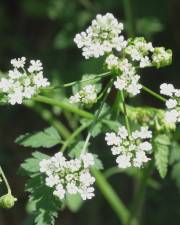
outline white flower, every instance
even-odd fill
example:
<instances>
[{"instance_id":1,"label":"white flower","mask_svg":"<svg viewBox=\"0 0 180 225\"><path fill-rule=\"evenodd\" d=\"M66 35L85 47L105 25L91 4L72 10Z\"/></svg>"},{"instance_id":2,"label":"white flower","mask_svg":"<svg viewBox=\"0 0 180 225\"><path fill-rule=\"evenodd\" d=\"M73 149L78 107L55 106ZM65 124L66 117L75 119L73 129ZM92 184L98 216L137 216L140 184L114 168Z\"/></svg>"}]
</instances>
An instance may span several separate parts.
<instances>
[{"instance_id":1,"label":"white flower","mask_svg":"<svg viewBox=\"0 0 180 225\"><path fill-rule=\"evenodd\" d=\"M178 111L174 109L170 111L167 111L165 114L165 121L168 123L176 123L178 119L179 115Z\"/></svg>"},{"instance_id":2,"label":"white flower","mask_svg":"<svg viewBox=\"0 0 180 225\"><path fill-rule=\"evenodd\" d=\"M94 158L92 154L90 153L86 153L82 155L81 158L82 159L84 164L84 168L87 168L94 165Z\"/></svg>"},{"instance_id":3,"label":"white flower","mask_svg":"<svg viewBox=\"0 0 180 225\"><path fill-rule=\"evenodd\" d=\"M94 195L94 188L91 186L95 183L95 179L90 173L90 167L95 164L94 163L94 159L92 154L88 153L84 154L80 158L68 160L65 158L61 152L60 152L48 159L44 159L40 162L39 167L40 165L40 172L44 173L45 175L45 184L50 187L54 189L53 194L57 196L58 198L63 199L67 193L70 194L74 194L79 193L84 200L92 198Z\"/></svg>"},{"instance_id":4,"label":"white flower","mask_svg":"<svg viewBox=\"0 0 180 225\"><path fill-rule=\"evenodd\" d=\"M47 78L44 78L43 75L42 71L38 72L40 73L36 73L38 74L34 76L33 79L34 84L38 87L45 87L49 86L50 83L48 82Z\"/></svg>"},{"instance_id":5,"label":"white flower","mask_svg":"<svg viewBox=\"0 0 180 225\"><path fill-rule=\"evenodd\" d=\"M107 66L108 69L110 70L117 67L118 65L118 57L114 56L116 55L111 54L106 58L105 62Z\"/></svg>"},{"instance_id":6,"label":"white flower","mask_svg":"<svg viewBox=\"0 0 180 225\"><path fill-rule=\"evenodd\" d=\"M105 139L107 143L107 145L118 145L120 141L120 138L113 132L109 133L106 133Z\"/></svg>"},{"instance_id":7,"label":"white flower","mask_svg":"<svg viewBox=\"0 0 180 225\"><path fill-rule=\"evenodd\" d=\"M122 59L124 60L120 60L118 64L118 69L120 70L120 74L117 78L117 79L114 83L115 87L120 90L123 90L130 94L130 96L134 96L140 93L140 91L142 87L141 83L140 85L139 82L140 76L134 73L136 73L135 67L130 63L129 63L127 59Z\"/></svg>"},{"instance_id":8,"label":"white flower","mask_svg":"<svg viewBox=\"0 0 180 225\"><path fill-rule=\"evenodd\" d=\"M60 184L59 184L55 186L57 187L56 188L54 192L52 193L60 199L63 199L65 196L65 191L62 185Z\"/></svg>"},{"instance_id":9,"label":"white flower","mask_svg":"<svg viewBox=\"0 0 180 225\"><path fill-rule=\"evenodd\" d=\"M79 190L79 192L83 200L92 199L94 196L94 188L92 187L87 187L89 188L84 188Z\"/></svg>"},{"instance_id":10,"label":"white flower","mask_svg":"<svg viewBox=\"0 0 180 225\"><path fill-rule=\"evenodd\" d=\"M127 43L122 35L120 35L123 29L123 25L122 23L118 23L117 19L110 13L108 13L104 15L103 16L98 14L94 20L92 22L91 26L88 27L85 32L81 32L81 33L76 35L74 39L75 43L77 44L78 48L82 48L82 55L87 59L91 57L93 57L97 58L104 55L106 53L108 53L112 51L112 49L116 49L117 51L121 51L121 49L125 47Z\"/></svg>"},{"instance_id":11,"label":"white flower","mask_svg":"<svg viewBox=\"0 0 180 225\"><path fill-rule=\"evenodd\" d=\"M128 137L128 133L126 128L124 127L126 126L123 126L118 129L118 134L122 139L126 139Z\"/></svg>"},{"instance_id":12,"label":"white flower","mask_svg":"<svg viewBox=\"0 0 180 225\"><path fill-rule=\"evenodd\" d=\"M152 146L151 143L150 143L146 141L139 144L139 149L143 151L151 151L152 150Z\"/></svg>"},{"instance_id":13,"label":"white flower","mask_svg":"<svg viewBox=\"0 0 180 225\"><path fill-rule=\"evenodd\" d=\"M41 71L43 69L42 64L40 60L31 60L30 63L31 64L28 69L28 70L30 73L37 72Z\"/></svg>"},{"instance_id":14,"label":"white flower","mask_svg":"<svg viewBox=\"0 0 180 225\"><path fill-rule=\"evenodd\" d=\"M59 182L59 177L56 175L51 175L49 176L45 179L46 183L47 186L52 187L58 184Z\"/></svg>"},{"instance_id":15,"label":"white flower","mask_svg":"<svg viewBox=\"0 0 180 225\"><path fill-rule=\"evenodd\" d=\"M171 109L176 107L177 103L177 101L173 99L170 99L166 101L166 105L168 109Z\"/></svg>"},{"instance_id":16,"label":"white flower","mask_svg":"<svg viewBox=\"0 0 180 225\"><path fill-rule=\"evenodd\" d=\"M151 66L151 62L149 58L148 57L148 56L143 57L145 58L141 58L140 64L140 68L144 68L150 66Z\"/></svg>"},{"instance_id":17,"label":"white flower","mask_svg":"<svg viewBox=\"0 0 180 225\"><path fill-rule=\"evenodd\" d=\"M165 48L163 47L158 47L154 48L154 49L152 57L152 64L156 66L157 68L162 67L168 65L172 62L172 52L169 48L169 50L165 50Z\"/></svg>"},{"instance_id":18,"label":"white flower","mask_svg":"<svg viewBox=\"0 0 180 225\"><path fill-rule=\"evenodd\" d=\"M140 167L144 164L142 163L146 163L150 160L146 155L144 151L137 151L136 154L135 159L134 157L133 163L135 167Z\"/></svg>"},{"instance_id":19,"label":"white flower","mask_svg":"<svg viewBox=\"0 0 180 225\"><path fill-rule=\"evenodd\" d=\"M123 79L122 80L119 76L115 82L114 81L114 85L117 89L121 90L125 89L127 85L127 81Z\"/></svg>"},{"instance_id":20,"label":"white flower","mask_svg":"<svg viewBox=\"0 0 180 225\"><path fill-rule=\"evenodd\" d=\"M129 155L119 155L116 160L117 163L119 168L123 168L124 169L130 167L131 167L131 161L130 163L131 157L130 153Z\"/></svg>"},{"instance_id":21,"label":"white flower","mask_svg":"<svg viewBox=\"0 0 180 225\"><path fill-rule=\"evenodd\" d=\"M96 102L97 98L97 91L95 85L92 85L91 84L84 86L81 90L74 95L69 98L69 102L72 103L77 103L81 102L85 104L92 104Z\"/></svg>"},{"instance_id":22,"label":"white flower","mask_svg":"<svg viewBox=\"0 0 180 225\"><path fill-rule=\"evenodd\" d=\"M13 59L11 60L11 64L16 68L24 68L25 63L26 59L25 57L20 57L22 58Z\"/></svg>"},{"instance_id":23,"label":"white flower","mask_svg":"<svg viewBox=\"0 0 180 225\"><path fill-rule=\"evenodd\" d=\"M79 93L76 93L76 94L70 97L69 102L73 104L75 103L79 103L81 101L81 97Z\"/></svg>"},{"instance_id":24,"label":"white flower","mask_svg":"<svg viewBox=\"0 0 180 225\"><path fill-rule=\"evenodd\" d=\"M23 56L22 58L16 59L11 60L11 64L14 66L14 70L9 70L8 74L8 78L2 78L0 81L0 92L1 90L6 97L7 95L7 102L13 105L16 104L22 104L23 100L32 98L33 96L39 92L41 87L46 87L50 85L50 84L47 79L43 77L43 73L42 71L38 72L37 71L41 70L42 68L42 64L39 60L35 61L33 60L32 59L30 68L28 73L25 67L24 68L26 59ZM29 71L36 71L37 73L31 72Z\"/></svg>"},{"instance_id":25,"label":"white flower","mask_svg":"<svg viewBox=\"0 0 180 225\"><path fill-rule=\"evenodd\" d=\"M3 92L8 92L11 86L11 84L10 80L6 79L7 78L2 78L0 81L0 90L1 88Z\"/></svg>"},{"instance_id":26,"label":"white flower","mask_svg":"<svg viewBox=\"0 0 180 225\"><path fill-rule=\"evenodd\" d=\"M8 94L9 103L12 105L15 105L17 103L18 104L22 104L23 97L23 93L19 90L18 89L16 90L14 91L16 92Z\"/></svg>"},{"instance_id":27,"label":"white flower","mask_svg":"<svg viewBox=\"0 0 180 225\"><path fill-rule=\"evenodd\" d=\"M78 191L78 187L72 182L73 183L68 183L67 186L67 192L70 194L76 194Z\"/></svg>"},{"instance_id":28,"label":"white flower","mask_svg":"<svg viewBox=\"0 0 180 225\"><path fill-rule=\"evenodd\" d=\"M168 96L172 96L175 90L173 85L171 84L164 83L160 85L160 93Z\"/></svg>"},{"instance_id":29,"label":"white flower","mask_svg":"<svg viewBox=\"0 0 180 225\"><path fill-rule=\"evenodd\" d=\"M132 166L139 167L143 166L143 164L147 162L149 159L146 154L152 153L151 152L152 148L152 144L148 141L144 139L150 139L152 136L152 132L148 130L148 127L142 127L138 130L133 131L131 135L128 135L128 131L127 130L124 126L120 126L120 127L117 134L115 133L106 133L106 135L105 139L108 145L112 145L111 152L112 150L112 154L117 156L116 161L118 165L119 168L127 168Z\"/></svg>"}]
</instances>

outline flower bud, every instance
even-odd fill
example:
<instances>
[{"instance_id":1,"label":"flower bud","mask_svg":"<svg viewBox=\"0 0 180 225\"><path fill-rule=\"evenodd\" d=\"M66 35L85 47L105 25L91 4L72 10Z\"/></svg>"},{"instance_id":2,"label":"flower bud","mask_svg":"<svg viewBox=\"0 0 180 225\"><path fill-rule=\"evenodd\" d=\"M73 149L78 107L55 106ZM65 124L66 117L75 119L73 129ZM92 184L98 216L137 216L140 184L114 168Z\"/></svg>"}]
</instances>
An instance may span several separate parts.
<instances>
[{"instance_id":1,"label":"flower bud","mask_svg":"<svg viewBox=\"0 0 180 225\"><path fill-rule=\"evenodd\" d=\"M0 197L0 207L7 209L8 209L12 208L17 200L17 198L16 198L11 194L9 193Z\"/></svg>"}]
</instances>

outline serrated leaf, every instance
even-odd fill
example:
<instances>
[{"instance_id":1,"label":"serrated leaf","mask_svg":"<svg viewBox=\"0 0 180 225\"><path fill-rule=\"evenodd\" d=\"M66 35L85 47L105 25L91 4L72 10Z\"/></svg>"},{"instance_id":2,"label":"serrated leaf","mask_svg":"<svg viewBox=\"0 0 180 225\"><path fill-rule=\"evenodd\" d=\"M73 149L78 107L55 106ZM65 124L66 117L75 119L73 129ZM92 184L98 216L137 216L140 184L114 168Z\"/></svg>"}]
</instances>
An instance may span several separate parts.
<instances>
[{"instance_id":1,"label":"serrated leaf","mask_svg":"<svg viewBox=\"0 0 180 225\"><path fill-rule=\"evenodd\" d=\"M72 148L68 154L71 158L75 158L80 156L84 145L86 143L83 141L78 142L73 148Z\"/></svg>"},{"instance_id":2,"label":"serrated leaf","mask_svg":"<svg viewBox=\"0 0 180 225\"><path fill-rule=\"evenodd\" d=\"M171 147L169 160L169 164L171 164L171 165L176 162L180 160L180 145L178 143L174 142L173 142Z\"/></svg>"},{"instance_id":3,"label":"serrated leaf","mask_svg":"<svg viewBox=\"0 0 180 225\"><path fill-rule=\"evenodd\" d=\"M155 138L154 142L155 152L155 164L158 170L161 177L162 178L164 178L166 176L167 172L168 164L169 148L170 140L168 136L164 135L159 135Z\"/></svg>"},{"instance_id":4,"label":"serrated leaf","mask_svg":"<svg viewBox=\"0 0 180 225\"><path fill-rule=\"evenodd\" d=\"M50 157L49 156L40 152L37 152L37 151L33 153L31 158L26 159L24 162L24 163L21 164L19 169L18 172L20 175L24 175L31 176L36 173L39 172L39 163L42 159L46 159Z\"/></svg>"},{"instance_id":5,"label":"serrated leaf","mask_svg":"<svg viewBox=\"0 0 180 225\"><path fill-rule=\"evenodd\" d=\"M38 132L34 134L27 134L29 133L20 136L14 141L17 143L25 147L29 147L36 148L40 147L49 148L54 146L60 143L61 142L61 138L58 133L56 129L52 127L50 127L42 131Z\"/></svg>"},{"instance_id":6,"label":"serrated leaf","mask_svg":"<svg viewBox=\"0 0 180 225\"><path fill-rule=\"evenodd\" d=\"M55 221L55 219L57 216L59 211L63 204L58 198L53 195L53 189L48 187L45 183L45 179L43 175L39 171L39 163L42 159L46 159L50 157L40 152L34 152L31 158L25 160L25 162L21 165L20 170L20 172L24 173L25 175L29 175L30 177L25 186L25 190L30 193L29 200L29 205L31 205L31 211L34 215L35 217L34 221L36 225L54 225Z\"/></svg>"},{"instance_id":7,"label":"serrated leaf","mask_svg":"<svg viewBox=\"0 0 180 225\"><path fill-rule=\"evenodd\" d=\"M102 123L101 122L97 122L93 128L91 132L92 137L95 137L101 133L102 129Z\"/></svg>"},{"instance_id":8,"label":"serrated leaf","mask_svg":"<svg viewBox=\"0 0 180 225\"><path fill-rule=\"evenodd\" d=\"M172 169L171 175L172 177L175 181L178 188L180 188L180 162L179 162L175 164Z\"/></svg>"},{"instance_id":9,"label":"serrated leaf","mask_svg":"<svg viewBox=\"0 0 180 225\"><path fill-rule=\"evenodd\" d=\"M71 194L73 195L67 194L66 197L66 204L70 211L71 210L73 212L77 212L79 210L83 203L83 201L79 194Z\"/></svg>"},{"instance_id":10,"label":"serrated leaf","mask_svg":"<svg viewBox=\"0 0 180 225\"><path fill-rule=\"evenodd\" d=\"M99 158L98 155L94 154L93 153L95 165L93 167L97 169L98 170L102 170L104 168L102 162Z\"/></svg>"},{"instance_id":11,"label":"serrated leaf","mask_svg":"<svg viewBox=\"0 0 180 225\"><path fill-rule=\"evenodd\" d=\"M30 196L29 201L33 202L34 204L35 224L40 225L53 225L60 209L62 205L62 204L59 199L54 196L53 193L53 189L50 188L45 185L43 175L39 174L30 179L27 183L26 186L26 192L30 192Z\"/></svg>"},{"instance_id":12,"label":"serrated leaf","mask_svg":"<svg viewBox=\"0 0 180 225\"><path fill-rule=\"evenodd\" d=\"M103 123L108 129L109 130L117 131L119 127L119 122L110 120L104 120Z\"/></svg>"}]
</instances>

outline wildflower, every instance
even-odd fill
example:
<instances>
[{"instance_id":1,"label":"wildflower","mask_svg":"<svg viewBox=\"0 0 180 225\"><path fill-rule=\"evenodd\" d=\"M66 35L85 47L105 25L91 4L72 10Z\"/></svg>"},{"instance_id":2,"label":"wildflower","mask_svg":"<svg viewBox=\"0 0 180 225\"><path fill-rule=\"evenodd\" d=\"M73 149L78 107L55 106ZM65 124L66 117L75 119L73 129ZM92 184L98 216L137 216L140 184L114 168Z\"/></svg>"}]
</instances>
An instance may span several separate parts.
<instances>
[{"instance_id":1,"label":"wildflower","mask_svg":"<svg viewBox=\"0 0 180 225\"><path fill-rule=\"evenodd\" d=\"M46 87L50 85L50 84L47 79L43 77L43 75L42 68L43 70L42 63L38 60L32 60L30 61L30 65L27 69L24 67L26 62L26 57L21 57L23 58L13 59L11 60L11 64L12 64L14 68L8 72L8 77L6 78L2 78L0 81L0 91L4 93L7 98L7 102L11 104L11 105L18 104L22 104L23 100L33 98L31 97L38 93L41 87Z\"/></svg>"},{"instance_id":2,"label":"wildflower","mask_svg":"<svg viewBox=\"0 0 180 225\"><path fill-rule=\"evenodd\" d=\"M84 86L79 92L74 95L70 97L69 101L71 102L69 103L79 103L81 102L85 104L92 104L96 102L97 100L97 91L95 85L93 85L89 84L89 85Z\"/></svg>"},{"instance_id":3,"label":"wildflower","mask_svg":"<svg viewBox=\"0 0 180 225\"><path fill-rule=\"evenodd\" d=\"M71 194L75 194L79 193L83 200L90 199L94 196L94 188L91 186L95 183L95 178L91 175L89 171L90 167L94 165L94 158L92 154L88 153L84 154L80 158L76 159L67 160L63 155L61 152L54 155L54 156L49 159L43 159L40 163L40 172L45 173L46 176L45 181L46 185L54 189L54 193L58 198L63 199L67 193Z\"/></svg>"},{"instance_id":4,"label":"wildflower","mask_svg":"<svg viewBox=\"0 0 180 225\"><path fill-rule=\"evenodd\" d=\"M175 124L179 122L180 122L180 104L179 106L180 98L180 91L179 89L175 89L173 85L171 84L164 83L160 85L160 93L170 97L167 101L166 99L166 105L168 110L165 112L164 117L166 123L171 125L175 127Z\"/></svg>"},{"instance_id":5,"label":"wildflower","mask_svg":"<svg viewBox=\"0 0 180 225\"><path fill-rule=\"evenodd\" d=\"M155 47L152 57L152 64L158 68L169 65L170 63L171 65L172 59L172 51L170 49L166 50L165 49L164 47L157 47L156 49Z\"/></svg>"},{"instance_id":6,"label":"wildflower","mask_svg":"<svg viewBox=\"0 0 180 225\"><path fill-rule=\"evenodd\" d=\"M127 168L132 166L137 167L141 167L147 162L151 159L146 155L150 153L152 149L151 143L146 139L150 139L152 136L152 132L148 130L148 127L141 127L141 129L139 130L135 130L129 137L128 134L127 129L123 126L121 127L120 127L117 134L115 133L106 133L106 135L105 139L107 143L107 144L112 146L111 150L113 155L117 155L116 161L118 165L119 168Z\"/></svg>"},{"instance_id":7,"label":"wildflower","mask_svg":"<svg viewBox=\"0 0 180 225\"><path fill-rule=\"evenodd\" d=\"M112 49L116 49L117 51L121 51L126 45L127 41L124 41L124 36L120 35L123 29L123 24L118 22L118 20L110 13L106 13L108 14L102 15L98 14L91 24L86 30L86 31L76 35L74 39L75 43L77 44L78 48L82 48L82 52L83 56L87 59L91 57L93 57L97 58L104 55L106 53L108 53L112 51Z\"/></svg>"}]
</instances>

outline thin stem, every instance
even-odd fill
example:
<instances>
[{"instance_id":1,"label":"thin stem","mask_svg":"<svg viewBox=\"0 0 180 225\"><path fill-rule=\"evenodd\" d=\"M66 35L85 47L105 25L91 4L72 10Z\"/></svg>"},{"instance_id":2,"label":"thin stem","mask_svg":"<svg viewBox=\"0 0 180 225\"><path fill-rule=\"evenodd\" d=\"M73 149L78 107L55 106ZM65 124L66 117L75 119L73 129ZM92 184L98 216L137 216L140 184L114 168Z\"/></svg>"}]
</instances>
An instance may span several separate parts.
<instances>
[{"instance_id":1,"label":"thin stem","mask_svg":"<svg viewBox=\"0 0 180 225\"><path fill-rule=\"evenodd\" d=\"M80 109L73 105L67 102L64 102L50 98L43 96L37 95L39 96L37 96L33 98L35 101L47 104L54 106L56 106L64 110L66 110L70 112L72 112L87 119L91 119L91 120L95 118L95 116L94 115L90 113L85 111L85 110Z\"/></svg>"},{"instance_id":2,"label":"thin stem","mask_svg":"<svg viewBox=\"0 0 180 225\"><path fill-rule=\"evenodd\" d=\"M69 137L71 133L70 132L64 125L61 121L57 120L53 115L48 109L44 109L42 106L35 104L29 104L27 103L29 102L25 103L25 106L31 109L37 113L44 120L51 125L56 128L63 138L65 139Z\"/></svg>"},{"instance_id":3,"label":"thin stem","mask_svg":"<svg viewBox=\"0 0 180 225\"><path fill-rule=\"evenodd\" d=\"M118 174L122 172L124 172L124 170L120 168L116 167L112 167L108 169L104 172L104 175L107 179L113 175Z\"/></svg>"},{"instance_id":4,"label":"thin stem","mask_svg":"<svg viewBox=\"0 0 180 225\"><path fill-rule=\"evenodd\" d=\"M127 30L128 36L134 37L135 35L135 19L132 17L134 17L133 15L132 4L131 0L123 0L124 9L125 13L125 17L127 22L127 28L128 28Z\"/></svg>"},{"instance_id":5,"label":"thin stem","mask_svg":"<svg viewBox=\"0 0 180 225\"><path fill-rule=\"evenodd\" d=\"M138 183L137 189L135 193L134 200L132 206L131 215L129 219L128 224L133 224L133 221L136 222L138 221L138 225L140 224L141 217L141 213L143 205L144 200L145 198L145 194L146 186L148 185L148 181L153 169L153 162L150 162L148 166L141 171L141 177L139 182Z\"/></svg>"},{"instance_id":6,"label":"thin stem","mask_svg":"<svg viewBox=\"0 0 180 225\"><path fill-rule=\"evenodd\" d=\"M99 116L103 107L104 104L110 92L114 79L111 79L108 83L106 87L105 88L105 94L103 98L100 106L98 110L95 115L95 118L92 123L87 136L85 142L85 143L82 150L81 154L82 156L85 152L88 145L89 141L91 137L91 133L99 118Z\"/></svg>"},{"instance_id":7,"label":"thin stem","mask_svg":"<svg viewBox=\"0 0 180 225\"><path fill-rule=\"evenodd\" d=\"M166 102L166 98L163 97L150 89L143 85L142 88L142 89L151 95L164 102Z\"/></svg>"},{"instance_id":8,"label":"thin stem","mask_svg":"<svg viewBox=\"0 0 180 225\"><path fill-rule=\"evenodd\" d=\"M117 120L120 110L119 104L121 100L121 94L119 90L116 95L115 101L113 105L112 118L115 118L113 119Z\"/></svg>"},{"instance_id":9,"label":"thin stem","mask_svg":"<svg viewBox=\"0 0 180 225\"><path fill-rule=\"evenodd\" d=\"M104 197L108 202L111 206L112 208L116 213L120 221L124 225L127 223L129 216L129 212L127 208L126 208L124 204L113 189L112 188L110 184L109 184L105 178L102 173L94 168L92 168L91 171L93 175L94 175L96 179L96 183L101 192L104 196Z\"/></svg>"},{"instance_id":10,"label":"thin stem","mask_svg":"<svg viewBox=\"0 0 180 225\"><path fill-rule=\"evenodd\" d=\"M0 174L2 177L7 189L9 195L10 193L11 195L11 189L7 179L3 171L1 165L0 168Z\"/></svg>"},{"instance_id":11,"label":"thin stem","mask_svg":"<svg viewBox=\"0 0 180 225\"><path fill-rule=\"evenodd\" d=\"M125 92L121 91L121 96L123 107L123 111L125 120L125 124L128 132L128 135L130 138L131 134L130 126L127 114L126 104L125 103L124 93Z\"/></svg>"},{"instance_id":12,"label":"thin stem","mask_svg":"<svg viewBox=\"0 0 180 225\"><path fill-rule=\"evenodd\" d=\"M96 75L96 77L86 79L78 81L75 81L68 83L58 86L50 87L45 89L56 89L70 87L76 84L78 84L94 80L94 81L101 78L108 76L112 73L111 72L108 72L104 73Z\"/></svg>"},{"instance_id":13,"label":"thin stem","mask_svg":"<svg viewBox=\"0 0 180 225\"><path fill-rule=\"evenodd\" d=\"M83 124L74 131L64 143L60 150L62 152L66 151L65 150L72 142L84 129L88 127L90 123L85 123Z\"/></svg>"}]
</instances>

